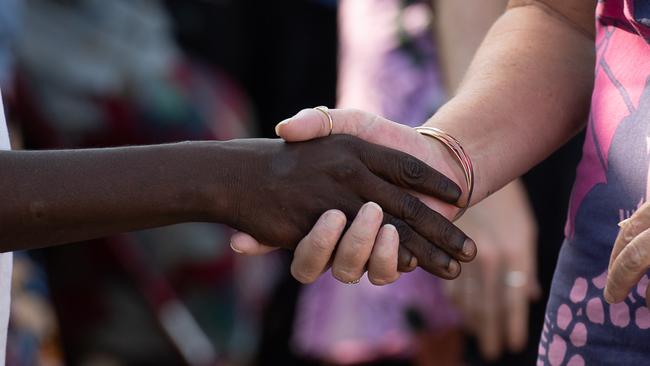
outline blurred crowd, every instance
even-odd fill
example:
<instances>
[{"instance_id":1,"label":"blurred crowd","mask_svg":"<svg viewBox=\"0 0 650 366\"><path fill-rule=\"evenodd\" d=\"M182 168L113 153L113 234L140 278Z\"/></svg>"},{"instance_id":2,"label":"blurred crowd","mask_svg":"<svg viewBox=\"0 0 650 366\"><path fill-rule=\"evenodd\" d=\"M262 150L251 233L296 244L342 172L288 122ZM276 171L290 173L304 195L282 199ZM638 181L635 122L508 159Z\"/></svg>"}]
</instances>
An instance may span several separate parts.
<instances>
[{"instance_id":1,"label":"blurred crowd","mask_svg":"<svg viewBox=\"0 0 650 366\"><path fill-rule=\"evenodd\" d=\"M302 286L289 275L290 253L275 253L259 258L240 257L229 249L230 228L209 224L186 224L60 247L16 254L7 365L358 365L513 365L534 364L546 300L562 236L567 202L579 154L580 136L533 171L473 209L458 224L479 244L479 257L456 282L442 281L420 270L405 275L395 284L377 288L364 279L357 285L343 285L327 274L312 285ZM322 105L361 108L409 125L420 124L452 95L484 34L505 7L505 1L472 0L463 6L452 0L286 0L282 2L242 0L0 0L0 82L13 132L13 145L31 149L55 149L130 145L192 140L274 137L273 125L304 107ZM530 283L516 294L501 279L515 261Z\"/></svg>"}]
</instances>

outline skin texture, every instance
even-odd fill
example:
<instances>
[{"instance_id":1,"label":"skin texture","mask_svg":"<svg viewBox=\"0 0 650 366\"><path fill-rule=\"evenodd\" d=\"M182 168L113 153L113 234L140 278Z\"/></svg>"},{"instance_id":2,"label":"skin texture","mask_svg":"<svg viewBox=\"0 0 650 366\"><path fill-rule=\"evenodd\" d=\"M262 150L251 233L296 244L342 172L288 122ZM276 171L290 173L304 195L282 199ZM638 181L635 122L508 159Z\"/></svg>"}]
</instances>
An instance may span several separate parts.
<instances>
[{"instance_id":1,"label":"skin texture","mask_svg":"<svg viewBox=\"0 0 650 366\"><path fill-rule=\"evenodd\" d=\"M463 272L457 280L446 282L451 297L462 312L466 330L476 337L482 356L488 360L496 360L505 349L517 353L526 345L528 333L528 314L530 303L539 297L539 288L537 281L535 250L537 225L523 184L518 180L511 183L471 208L456 224L473 237L480 249L475 261L464 266ZM467 0L462 2L453 0L435 0L433 4L437 15L434 35L439 46L439 60L448 91L456 92L475 53L492 25L506 9L507 0ZM506 285L505 277L509 271L521 271L528 280L526 286L515 288ZM483 299L480 307L475 300L476 296Z\"/></svg>"},{"instance_id":2,"label":"skin texture","mask_svg":"<svg viewBox=\"0 0 650 366\"><path fill-rule=\"evenodd\" d=\"M632 289L647 272L650 267L650 203L645 203L627 220L622 223L610 259L607 282L605 289L605 300L611 304L624 301ZM650 307L650 286L646 290L646 306Z\"/></svg>"},{"instance_id":3,"label":"skin texture","mask_svg":"<svg viewBox=\"0 0 650 366\"><path fill-rule=\"evenodd\" d=\"M579 0L549 1L511 1L507 10L492 27L478 51L456 95L424 125L443 129L459 140L473 161L475 172L475 186L473 203L478 202L525 172L546 157L581 129L587 119L593 82L594 49L593 44L593 16L596 2ZM362 111L349 109L332 111L335 133L346 133L414 155L449 177L464 189L459 204L466 204L466 188L462 182L462 171L447 151L435 142L425 140L411 129ZM302 141L327 135L329 128L323 117L308 111L304 111L279 125L277 130L279 135L288 141ZM249 255L269 250L251 237L243 234L232 244ZM449 218L457 211L453 208L438 201L424 199L425 204Z\"/></svg>"},{"instance_id":4,"label":"skin texture","mask_svg":"<svg viewBox=\"0 0 650 366\"><path fill-rule=\"evenodd\" d=\"M274 246L293 249L323 212L333 207L352 218L366 201L377 200L387 210L385 214L374 204L374 216L382 222L398 228L404 238L403 244L420 258L420 265L434 273L448 274L452 256L462 260L472 259L460 251L466 239L465 235L439 215L428 209L403 188L436 195L448 202L455 202L461 189L425 164L403 153L347 136L336 136L307 143L286 144L280 140L235 140L227 142L197 142L111 149L48 151L0 151L2 203L0 239L3 251L33 248L94 238L121 232L191 221L221 222L252 233ZM353 253L339 255L343 262L353 260ZM433 246L428 240L439 242L440 247Z\"/></svg>"}]
</instances>

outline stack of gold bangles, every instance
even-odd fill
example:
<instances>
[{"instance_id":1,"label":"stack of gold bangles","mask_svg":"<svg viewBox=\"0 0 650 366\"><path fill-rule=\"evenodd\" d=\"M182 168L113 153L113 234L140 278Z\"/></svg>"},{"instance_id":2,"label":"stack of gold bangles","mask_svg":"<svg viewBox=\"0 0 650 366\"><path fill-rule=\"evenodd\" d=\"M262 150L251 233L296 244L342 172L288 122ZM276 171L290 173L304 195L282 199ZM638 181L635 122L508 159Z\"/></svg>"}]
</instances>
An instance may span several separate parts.
<instances>
[{"instance_id":1,"label":"stack of gold bangles","mask_svg":"<svg viewBox=\"0 0 650 366\"><path fill-rule=\"evenodd\" d=\"M464 173L468 190L467 203L463 206L454 219L455 221L462 216L469 207L474 187L474 172L472 163L469 157L465 152L459 141L444 131L437 128L421 126L414 129L421 134L435 139L441 142L455 157L463 168Z\"/></svg>"}]
</instances>

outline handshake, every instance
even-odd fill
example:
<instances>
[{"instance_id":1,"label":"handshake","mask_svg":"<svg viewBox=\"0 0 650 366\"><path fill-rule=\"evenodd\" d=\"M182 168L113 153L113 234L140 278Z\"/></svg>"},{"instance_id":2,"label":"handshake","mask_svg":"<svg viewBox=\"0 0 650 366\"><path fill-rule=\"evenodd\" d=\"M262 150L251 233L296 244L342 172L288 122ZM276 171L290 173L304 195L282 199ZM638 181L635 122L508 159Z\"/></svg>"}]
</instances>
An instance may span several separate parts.
<instances>
[{"instance_id":1,"label":"handshake","mask_svg":"<svg viewBox=\"0 0 650 366\"><path fill-rule=\"evenodd\" d=\"M408 272L418 266L439 277L453 279L461 273L460 262L472 261L477 251L475 243L450 221L468 201L468 189L462 167L445 145L410 128L361 111L353 110L326 110L318 108L305 110L277 125L276 133L291 145L275 140L236 140L228 142L239 155L230 162L239 166L233 175L232 193L220 209L228 211L221 221L239 230L231 239L231 247L238 253L249 255L263 254L279 247L296 249L290 272L302 283L314 282L330 265L334 277L345 283L357 283L367 269L369 280L379 286L397 281L400 272Z\"/></svg>"}]
</instances>

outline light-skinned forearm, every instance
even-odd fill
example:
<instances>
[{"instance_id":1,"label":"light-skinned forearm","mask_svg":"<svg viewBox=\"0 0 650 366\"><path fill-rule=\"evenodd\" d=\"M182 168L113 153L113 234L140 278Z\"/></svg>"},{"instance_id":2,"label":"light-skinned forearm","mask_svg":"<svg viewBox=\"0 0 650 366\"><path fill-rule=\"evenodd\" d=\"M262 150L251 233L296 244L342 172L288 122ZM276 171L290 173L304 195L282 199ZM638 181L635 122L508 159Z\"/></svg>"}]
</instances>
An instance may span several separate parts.
<instances>
[{"instance_id":1,"label":"light-skinned forearm","mask_svg":"<svg viewBox=\"0 0 650 366\"><path fill-rule=\"evenodd\" d=\"M511 8L495 23L478 51L456 96L425 124L438 127L459 139L474 163L476 177L473 203L477 202L537 164L579 131L586 121L593 81L594 47L590 35L560 16L535 5Z\"/></svg>"},{"instance_id":2,"label":"light-skinned forearm","mask_svg":"<svg viewBox=\"0 0 650 366\"><path fill-rule=\"evenodd\" d=\"M454 95L476 52L493 23L504 13L508 0L466 0L462 1L452 0L433 0L433 6L435 10L434 37L439 50L438 54L439 63L446 89L450 95Z\"/></svg>"}]
</instances>

